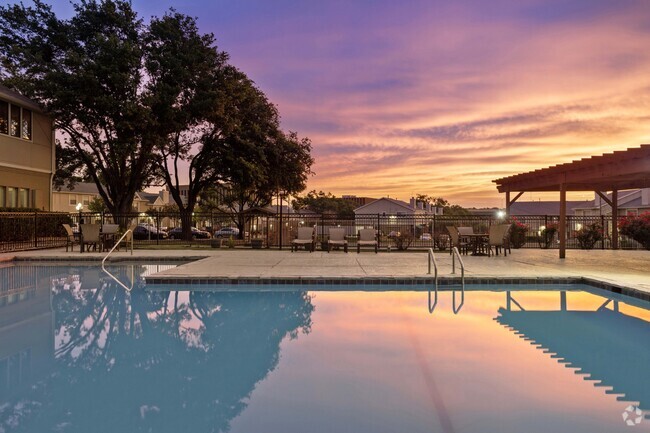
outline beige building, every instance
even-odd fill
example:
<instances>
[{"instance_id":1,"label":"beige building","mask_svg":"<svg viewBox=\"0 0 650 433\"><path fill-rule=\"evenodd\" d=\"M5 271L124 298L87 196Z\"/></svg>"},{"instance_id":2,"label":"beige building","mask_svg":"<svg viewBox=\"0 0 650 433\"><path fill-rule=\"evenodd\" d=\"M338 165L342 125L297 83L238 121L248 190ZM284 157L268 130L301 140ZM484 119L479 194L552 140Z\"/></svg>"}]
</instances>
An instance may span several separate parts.
<instances>
[{"instance_id":1,"label":"beige building","mask_svg":"<svg viewBox=\"0 0 650 433\"><path fill-rule=\"evenodd\" d=\"M90 203L97 198L101 198L95 183L81 182L76 184L71 190L65 187L53 192L53 201L52 210L59 212L77 212L77 204L81 203L83 211L87 212ZM143 213L153 208L158 210L165 205L162 192L157 193L136 192L133 203L133 212Z\"/></svg>"},{"instance_id":2,"label":"beige building","mask_svg":"<svg viewBox=\"0 0 650 433\"><path fill-rule=\"evenodd\" d=\"M35 103L16 92L0 85L0 208L36 208L44 210L52 210L52 180L55 169L55 146L53 122Z\"/></svg>"}]
</instances>

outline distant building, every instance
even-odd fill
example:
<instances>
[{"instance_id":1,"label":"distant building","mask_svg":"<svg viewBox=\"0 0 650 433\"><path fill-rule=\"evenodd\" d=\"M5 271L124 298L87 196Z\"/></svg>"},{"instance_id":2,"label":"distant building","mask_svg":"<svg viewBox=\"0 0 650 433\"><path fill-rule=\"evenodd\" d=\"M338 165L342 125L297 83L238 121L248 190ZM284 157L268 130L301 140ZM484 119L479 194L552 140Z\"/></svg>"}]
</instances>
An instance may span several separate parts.
<instances>
[{"instance_id":1,"label":"distant building","mask_svg":"<svg viewBox=\"0 0 650 433\"><path fill-rule=\"evenodd\" d=\"M619 191L618 196L618 203L619 215L637 215L646 212L650 212L650 188L623 191ZM575 208L574 211L575 215L593 216L594 215L611 215L612 209L601 197L595 194L595 198L586 205ZM611 200L613 195L607 194L608 199Z\"/></svg>"},{"instance_id":2,"label":"distant building","mask_svg":"<svg viewBox=\"0 0 650 433\"><path fill-rule=\"evenodd\" d=\"M83 211L88 211L89 204L96 198L101 198L97 187L95 183L87 182L81 182L76 184L72 189L64 188L52 192L53 202L52 211L75 213L77 204L81 203L83 207ZM149 193L140 191L135 193L133 204L133 211L141 213L145 212L151 209L160 209L166 205L165 196L166 190L158 193Z\"/></svg>"},{"instance_id":3,"label":"distant building","mask_svg":"<svg viewBox=\"0 0 650 433\"><path fill-rule=\"evenodd\" d=\"M510 215L515 216L525 216L548 215L559 215L560 209L560 201L517 201L510 206ZM591 201L566 201L567 210L567 214L573 214L574 209L585 206L591 203Z\"/></svg>"},{"instance_id":4,"label":"distant building","mask_svg":"<svg viewBox=\"0 0 650 433\"><path fill-rule=\"evenodd\" d=\"M409 203L399 200L388 198L381 198L359 207L354 210L355 215L373 215L377 214L382 215L407 216L425 216L442 215L443 208L433 206L429 203L418 202L412 197Z\"/></svg>"},{"instance_id":5,"label":"distant building","mask_svg":"<svg viewBox=\"0 0 650 433\"><path fill-rule=\"evenodd\" d=\"M359 197L355 195L342 195L342 199L343 199L350 202L356 207L360 207L370 203L378 199L374 198L368 197Z\"/></svg>"},{"instance_id":6,"label":"distant building","mask_svg":"<svg viewBox=\"0 0 650 433\"><path fill-rule=\"evenodd\" d=\"M20 94L0 85L0 207L15 208L36 208L44 210L52 210L52 180L55 169L55 146L53 121L37 104Z\"/></svg>"}]
</instances>

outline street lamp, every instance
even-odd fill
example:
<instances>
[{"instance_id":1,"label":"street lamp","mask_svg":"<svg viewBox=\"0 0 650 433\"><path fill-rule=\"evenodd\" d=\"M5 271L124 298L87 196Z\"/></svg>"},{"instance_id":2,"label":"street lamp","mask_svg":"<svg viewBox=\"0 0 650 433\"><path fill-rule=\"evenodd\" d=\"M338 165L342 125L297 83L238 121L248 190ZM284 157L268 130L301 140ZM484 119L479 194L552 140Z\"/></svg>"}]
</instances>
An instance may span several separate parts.
<instances>
[{"instance_id":1,"label":"street lamp","mask_svg":"<svg viewBox=\"0 0 650 433\"><path fill-rule=\"evenodd\" d=\"M83 253L83 234L81 229L81 225L83 222L82 217L82 213L83 205L80 201L76 206L76 210L77 210L79 215L78 222L79 243L80 245L80 253Z\"/></svg>"},{"instance_id":2,"label":"street lamp","mask_svg":"<svg viewBox=\"0 0 650 433\"><path fill-rule=\"evenodd\" d=\"M505 218L506 214L506 212L502 210L498 210L496 213L497 218L501 219Z\"/></svg>"}]
</instances>

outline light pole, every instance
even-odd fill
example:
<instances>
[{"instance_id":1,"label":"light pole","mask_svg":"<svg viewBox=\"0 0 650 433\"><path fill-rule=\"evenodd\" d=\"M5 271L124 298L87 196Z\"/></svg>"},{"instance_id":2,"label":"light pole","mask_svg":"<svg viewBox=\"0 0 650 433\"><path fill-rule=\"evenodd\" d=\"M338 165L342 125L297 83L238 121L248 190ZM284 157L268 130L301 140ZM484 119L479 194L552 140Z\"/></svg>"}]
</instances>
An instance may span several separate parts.
<instances>
[{"instance_id":1,"label":"light pole","mask_svg":"<svg viewBox=\"0 0 650 433\"><path fill-rule=\"evenodd\" d=\"M76 206L76 210L77 210L79 215L78 220L78 228L80 247L80 253L83 253L83 234L81 229L81 225L83 221L82 218L82 213L83 205L80 201Z\"/></svg>"}]
</instances>

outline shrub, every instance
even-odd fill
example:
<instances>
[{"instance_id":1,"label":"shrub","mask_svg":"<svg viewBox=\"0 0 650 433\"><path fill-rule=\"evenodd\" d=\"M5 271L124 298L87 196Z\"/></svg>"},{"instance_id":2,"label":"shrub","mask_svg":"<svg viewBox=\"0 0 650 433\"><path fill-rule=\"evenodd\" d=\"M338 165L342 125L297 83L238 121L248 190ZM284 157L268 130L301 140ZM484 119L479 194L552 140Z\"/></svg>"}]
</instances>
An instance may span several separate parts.
<instances>
[{"instance_id":1,"label":"shrub","mask_svg":"<svg viewBox=\"0 0 650 433\"><path fill-rule=\"evenodd\" d=\"M554 239L555 235L558 231L558 223L549 223L541 230L539 239L538 241L541 248L548 249L551 245Z\"/></svg>"},{"instance_id":2,"label":"shrub","mask_svg":"<svg viewBox=\"0 0 650 433\"><path fill-rule=\"evenodd\" d=\"M401 232L394 236L396 247L399 250L407 250L409 246L410 246L414 239L413 235L411 233L407 232Z\"/></svg>"},{"instance_id":3,"label":"shrub","mask_svg":"<svg viewBox=\"0 0 650 433\"><path fill-rule=\"evenodd\" d=\"M578 230L573 233L578 242L581 249L592 249L596 243L603 240L603 226L599 223L596 222L591 224L587 224Z\"/></svg>"},{"instance_id":4,"label":"shrub","mask_svg":"<svg viewBox=\"0 0 650 433\"><path fill-rule=\"evenodd\" d=\"M35 235L40 238L47 237L61 237L65 236L65 232L61 224L66 223L71 224L71 217L66 213L35 212L33 209L29 211L22 208L18 213L14 208L11 213L0 213L0 242L21 242L33 240Z\"/></svg>"},{"instance_id":5,"label":"shrub","mask_svg":"<svg viewBox=\"0 0 650 433\"><path fill-rule=\"evenodd\" d=\"M631 238L642 245L646 250L650 250L650 212L646 212L637 216L628 216L622 219L619 224L619 229L620 233Z\"/></svg>"},{"instance_id":6,"label":"shrub","mask_svg":"<svg viewBox=\"0 0 650 433\"><path fill-rule=\"evenodd\" d=\"M522 223L514 217L510 219L511 224L510 233L510 243L511 247L516 249L521 248L525 244L526 240L526 234L529 229L527 225Z\"/></svg>"}]
</instances>

